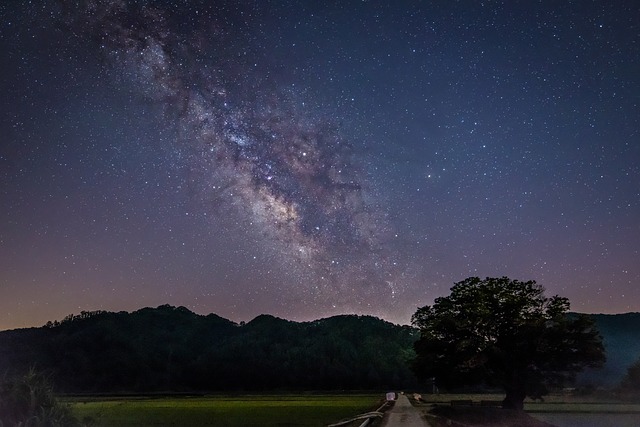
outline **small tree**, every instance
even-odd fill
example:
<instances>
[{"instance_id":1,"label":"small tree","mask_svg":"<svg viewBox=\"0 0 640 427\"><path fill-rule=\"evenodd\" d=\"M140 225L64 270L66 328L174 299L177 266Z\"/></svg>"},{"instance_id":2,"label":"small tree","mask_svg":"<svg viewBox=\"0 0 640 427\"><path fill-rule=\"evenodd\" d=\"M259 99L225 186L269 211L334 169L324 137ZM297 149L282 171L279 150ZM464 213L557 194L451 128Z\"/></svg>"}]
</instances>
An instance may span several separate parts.
<instances>
[{"instance_id":1,"label":"small tree","mask_svg":"<svg viewBox=\"0 0 640 427\"><path fill-rule=\"evenodd\" d=\"M59 426L70 427L79 425L78 421L73 417L69 408L58 401L54 394L52 384L45 375L32 369L22 377L0 380L0 426L14 426L55 427Z\"/></svg>"},{"instance_id":2,"label":"small tree","mask_svg":"<svg viewBox=\"0 0 640 427\"><path fill-rule=\"evenodd\" d=\"M411 367L421 380L435 377L437 386L447 388L465 385L483 384L502 387L507 392L502 407L522 410L525 397L539 398L548 393L548 386L560 386L585 367L600 367L605 359L602 340L591 319L584 315L568 315L569 299L556 296L550 298L544 297L544 289L533 281L522 282L505 277L480 279L473 276L454 285L449 296L436 299L434 305L418 308L411 322L421 330L421 336L414 346L417 355Z\"/></svg>"}]
</instances>

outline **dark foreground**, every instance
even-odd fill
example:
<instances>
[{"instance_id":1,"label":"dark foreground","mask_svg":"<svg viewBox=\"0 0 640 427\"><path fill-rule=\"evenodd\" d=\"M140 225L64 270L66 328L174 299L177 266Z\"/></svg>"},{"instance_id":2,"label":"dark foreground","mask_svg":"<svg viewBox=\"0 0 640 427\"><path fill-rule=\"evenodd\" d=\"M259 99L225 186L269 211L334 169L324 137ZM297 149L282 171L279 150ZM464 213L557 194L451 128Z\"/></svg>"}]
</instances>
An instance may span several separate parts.
<instances>
[{"instance_id":1,"label":"dark foreground","mask_svg":"<svg viewBox=\"0 0 640 427\"><path fill-rule=\"evenodd\" d=\"M500 408L482 407L457 407L441 405L436 405L428 411L426 416L428 421L432 427L450 426L459 427L554 427L554 425L542 421L535 418L524 412L512 410L505 410Z\"/></svg>"}]
</instances>

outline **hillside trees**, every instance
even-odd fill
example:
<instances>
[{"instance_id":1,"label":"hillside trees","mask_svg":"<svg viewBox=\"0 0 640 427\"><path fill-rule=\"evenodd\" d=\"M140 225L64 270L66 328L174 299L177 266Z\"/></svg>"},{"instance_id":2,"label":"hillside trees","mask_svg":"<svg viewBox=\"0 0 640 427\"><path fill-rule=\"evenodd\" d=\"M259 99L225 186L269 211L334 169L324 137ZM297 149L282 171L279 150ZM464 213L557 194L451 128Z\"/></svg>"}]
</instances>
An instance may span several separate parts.
<instances>
[{"instance_id":1,"label":"hillside trees","mask_svg":"<svg viewBox=\"0 0 640 427\"><path fill-rule=\"evenodd\" d=\"M544 296L544 289L533 281L522 282L505 277L480 279L472 277L453 285L450 296L435 299L434 305L419 308L412 318L412 323L420 329L421 336L414 346L417 355L413 363L413 371L422 379L434 378L439 387L450 388L462 385L483 384L502 387L506 394L503 404L505 408L522 409L524 397L538 398L548 393L548 386L558 386L571 379L583 368L601 366L604 361L604 350L601 337L589 317L582 315L568 316L569 299L556 296L548 298Z\"/></svg>"},{"instance_id":2,"label":"hillside trees","mask_svg":"<svg viewBox=\"0 0 640 427\"><path fill-rule=\"evenodd\" d=\"M245 324L238 324L212 314L203 317L184 308L164 305L156 308L145 308L132 313L94 313L90 315L68 316L67 320L38 328L0 332L0 365L13 373L23 371L34 364L53 373L58 386L64 392L120 392L260 390L359 389L388 388L415 385L415 378L405 362L417 336L415 329L408 326L398 326L370 316L340 316L309 322L291 322L264 314Z\"/></svg>"}]
</instances>

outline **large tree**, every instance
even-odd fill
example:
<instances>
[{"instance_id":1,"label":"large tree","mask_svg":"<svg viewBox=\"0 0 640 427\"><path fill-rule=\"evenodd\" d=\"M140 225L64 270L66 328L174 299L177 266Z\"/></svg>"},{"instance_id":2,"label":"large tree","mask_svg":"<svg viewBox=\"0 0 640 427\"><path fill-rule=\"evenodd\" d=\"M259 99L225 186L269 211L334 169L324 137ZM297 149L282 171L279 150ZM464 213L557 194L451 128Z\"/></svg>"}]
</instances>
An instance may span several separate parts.
<instances>
[{"instance_id":1,"label":"large tree","mask_svg":"<svg viewBox=\"0 0 640 427\"><path fill-rule=\"evenodd\" d=\"M447 388L478 384L502 387L506 393L503 408L522 409L525 397L540 398L547 393L550 386L560 386L585 367L600 367L605 359L602 339L589 316L568 314L569 300L560 296L545 297L543 288L534 281L523 282L505 277L481 279L477 277L471 277L454 285L449 296L436 299L433 306L420 307L412 317L412 323L421 330L421 337L415 344L416 357L413 363L413 370L420 379L434 378L439 387Z\"/></svg>"}]
</instances>

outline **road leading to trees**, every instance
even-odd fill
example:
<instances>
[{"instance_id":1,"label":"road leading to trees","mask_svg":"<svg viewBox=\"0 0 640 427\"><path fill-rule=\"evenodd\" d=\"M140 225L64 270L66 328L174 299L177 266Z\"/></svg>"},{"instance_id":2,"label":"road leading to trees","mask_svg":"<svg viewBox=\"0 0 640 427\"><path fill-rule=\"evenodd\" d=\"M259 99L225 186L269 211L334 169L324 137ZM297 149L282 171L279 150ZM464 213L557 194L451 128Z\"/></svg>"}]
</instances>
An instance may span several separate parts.
<instances>
[{"instance_id":1,"label":"road leading to trees","mask_svg":"<svg viewBox=\"0 0 640 427\"><path fill-rule=\"evenodd\" d=\"M392 409L386 412L382 426L383 427L428 427L429 425L422 416L420 411L411 405L407 397L403 394L399 394L396 402Z\"/></svg>"}]
</instances>

